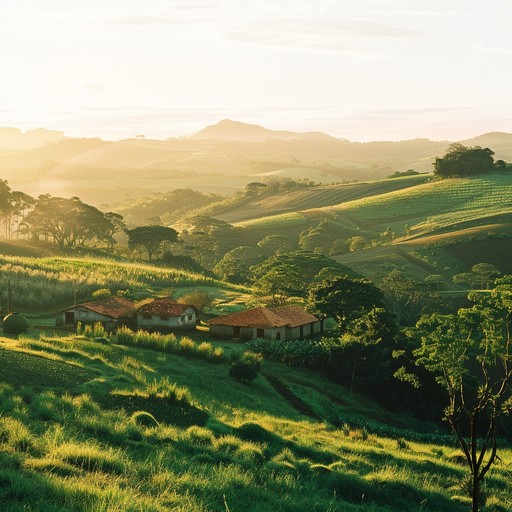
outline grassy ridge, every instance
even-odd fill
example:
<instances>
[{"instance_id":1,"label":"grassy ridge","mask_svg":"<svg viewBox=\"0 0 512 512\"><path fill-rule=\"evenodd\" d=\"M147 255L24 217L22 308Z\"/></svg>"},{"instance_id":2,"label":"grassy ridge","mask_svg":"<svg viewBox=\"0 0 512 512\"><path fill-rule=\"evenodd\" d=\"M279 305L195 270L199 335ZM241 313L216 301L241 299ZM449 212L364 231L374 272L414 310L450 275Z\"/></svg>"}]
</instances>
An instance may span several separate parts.
<instances>
[{"instance_id":1,"label":"grassy ridge","mask_svg":"<svg viewBox=\"0 0 512 512\"><path fill-rule=\"evenodd\" d=\"M458 463L453 446L413 441L409 419L386 413L317 376L272 363L265 366L265 371L279 376L283 384L310 406L322 420L316 421L303 416L261 376L249 387L227 378L227 365L212 364L153 351L128 348L71 337L63 339L0 341L3 350L38 357L41 372L45 361L50 365L71 363L87 370L76 384L62 389L59 380L48 378L45 386L26 388L20 375L0 386L0 403L3 413L0 419L0 472L2 509L7 511L160 512L171 510L184 512L233 511L261 512L408 511L464 512L467 508L465 468ZM512 506L512 496L508 480L512 459L511 450L501 450L502 463L491 472L486 491L489 510L504 512ZM127 395L135 399L140 411L116 410ZM187 411L186 422L180 422L179 410ZM363 417L364 429L356 420Z\"/></svg>"},{"instance_id":2,"label":"grassy ridge","mask_svg":"<svg viewBox=\"0 0 512 512\"><path fill-rule=\"evenodd\" d=\"M252 219L256 220L261 217L273 216L282 213L330 206L361 198L385 193L413 186L428 180L429 175L421 175L385 180L346 184L334 184L326 186L309 187L281 193L244 203L241 207L234 207L229 210L213 216L228 222L234 222L238 225L244 225L243 222Z\"/></svg>"},{"instance_id":3,"label":"grassy ridge","mask_svg":"<svg viewBox=\"0 0 512 512\"><path fill-rule=\"evenodd\" d=\"M250 227L257 227L261 224L271 224L289 222L297 216L299 212L322 208L326 208L358 199L388 193L392 191L410 188L429 179L429 175L421 175L386 180L346 184L335 184L327 186L318 186L282 193L256 200L250 203L215 216L239 226Z\"/></svg>"},{"instance_id":4,"label":"grassy ridge","mask_svg":"<svg viewBox=\"0 0 512 512\"><path fill-rule=\"evenodd\" d=\"M282 227L287 224L291 225L301 219L305 222L307 217L314 216L319 219L328 214L334 214L346 219L361 229L380 232L390 226L398 235L404 235L405 225L409 226L410 234L415 236L424 235L441 230L447 230L462 223L476 223L512 212L512 174L497 174L467 178L449 179L417 184L417 177L399 180L403 185L409 182L411 186L390 191L383 189L379 193L378 188L396 180L388 180L375 183L363 197L348 199L335 205L319 207L313 201L294 204L294 211L274 215L269 203L268 214L260 218L236 223L238 225L255 229L278 225Z\"/></svg>"}]
</instances>

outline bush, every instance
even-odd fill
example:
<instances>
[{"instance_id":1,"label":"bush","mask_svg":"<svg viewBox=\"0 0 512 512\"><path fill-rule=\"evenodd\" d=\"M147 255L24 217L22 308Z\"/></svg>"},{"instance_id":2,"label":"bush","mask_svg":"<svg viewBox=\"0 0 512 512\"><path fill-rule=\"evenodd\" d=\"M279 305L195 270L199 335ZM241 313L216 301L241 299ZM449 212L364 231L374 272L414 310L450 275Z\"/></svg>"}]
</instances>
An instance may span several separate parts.
<instances>
[{"instance_id":1,"label":"bush","mask_svg":"<svg viewBox=\"0 0 512 512\"><path fill-rule=\"evenodd\" d=\"M233 363L229 371L229 376L235 379L245 383L249 383L256 379L258 373L256 369L251 364L246 362L239 361Z\"/></svg>"},{"instance_id":2,"label":"bush","mask_svg":"<svg viewBox=\"0 0 512 512\"><path fill-rule=\"evenodd\" d=\"M91 294L94 299L98 300L105 299L111 296L112 294L109 288L102 288L95 291Z\"/></svg>"},{"instance_id":3,"label":"bush","mask_svg":"<svg viewBox=\"0 0 512 512\"><path fill-rule=\"evenodd\" d=\"M243 382L249 383L256 379L258 373L261 369L261 365L263 358L261 354L249 351L245 351L241 353L236 353L232 360L233 361L229 371L229 376Z\"/></svg>"}]
</instances>

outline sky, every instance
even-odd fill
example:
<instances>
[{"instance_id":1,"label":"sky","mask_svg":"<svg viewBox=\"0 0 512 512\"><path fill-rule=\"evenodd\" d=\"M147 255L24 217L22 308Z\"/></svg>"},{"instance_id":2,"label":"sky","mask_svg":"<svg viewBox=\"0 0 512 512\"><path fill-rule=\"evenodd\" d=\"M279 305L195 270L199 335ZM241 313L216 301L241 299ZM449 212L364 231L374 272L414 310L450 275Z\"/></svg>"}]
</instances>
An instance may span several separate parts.
<instances>
[{"instance_id":1,"label":"sky","mask_svg":"<svg viewBox=\"0 0 512 512\"><path fill-rule=\"evenodd\" d=\"M491 131L512 131L512 4L511 0L263 0L1 0L0 5L0 126L12 126L27 130L40 127L61 130L69 136L93 137L114 140L141 135L160 139L188 135L226 118L281 130L320 131L353 141L398 140L426 137L435 140L461 140Z\"/></svg>"}]
</instances>

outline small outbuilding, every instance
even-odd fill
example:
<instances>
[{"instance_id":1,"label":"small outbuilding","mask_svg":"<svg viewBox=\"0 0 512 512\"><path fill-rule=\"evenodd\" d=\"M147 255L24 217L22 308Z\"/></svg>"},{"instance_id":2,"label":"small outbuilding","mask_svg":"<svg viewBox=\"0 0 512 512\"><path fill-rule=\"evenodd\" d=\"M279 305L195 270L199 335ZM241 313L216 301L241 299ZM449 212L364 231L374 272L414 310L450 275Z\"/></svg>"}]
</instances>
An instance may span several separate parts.
<instances>
[{"instance_id":1,"label":"small outbuilding","mask_svg":"<svg viewBox=\"0 0 512 512\"><path fill-rule=\"evenodd\" d=\"M16 312L12 312L14 313L10 313L3 318L2 327L3 331L7 333L11 333L16 334L23 333L27 331L29 326L27 318L23 315Z\"/></svg>"},{"instance_id":2,"label":"small outbuilding","mask_svg":"<svg viewBox=\"0 0 512 512\"><path fill-rule=\"evenodd\" d=\"M209 323L211 336L219 338L241 340L249 340L258 338L272 340L287 340L304 338L323 331L323 321L299 307L266 308L258 307L236 313L211 319Z\"/></svg>"},{"instance_id":3,"label":"small outbuilding","mask_svg":"<svg viewBox=\"0 0 512 512\"><path fill-rule=\"evenodd\" d=\"M57 325L76 326L79 322L82 324L89 324L100 323L109 331L114 330L118 327L123 325L132 328L136 328L136 309L133 301L120 297L114 296L103 300L82 303L68 308L60 312L57 317Z\"/></svg>"},{"instance_id":4,"label":"small outbuilding","mask_svg":"<svg viewBox=\"0 0 512 512\"><path fill-rule=\"evenodd\" d=\"M192 329L196 327L197 317L197 312L195 306L180 303L168 297L158 298L141 306L137 311L137 323L139 328L150 331L169 332L178 329Z\"/></svg>"}]
</instances>

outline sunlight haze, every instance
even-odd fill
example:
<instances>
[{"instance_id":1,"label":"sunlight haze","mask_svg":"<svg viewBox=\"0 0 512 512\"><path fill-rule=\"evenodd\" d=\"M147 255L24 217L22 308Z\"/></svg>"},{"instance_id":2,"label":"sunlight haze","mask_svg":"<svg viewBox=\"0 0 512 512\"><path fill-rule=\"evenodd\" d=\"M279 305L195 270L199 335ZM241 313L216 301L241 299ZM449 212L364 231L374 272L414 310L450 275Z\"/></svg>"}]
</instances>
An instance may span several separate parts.
<instances>
[{"instance_id":1,"label":"sunlight haze","mask_svg":"<svg viewBox=\"0 0 512 512\"><path fill-rule=\"evenodd\" d=\"M113 140L144 134L146 138L162 139L190 134L226 118L280 130L319 131L350 140L394 140L426 137L436 140L460 140L491 131L512 131L512 105L510 98L512 38L509 26L512 4L505 0L487 2L467 1L348 0L215 1L202 0L141 2L121 0L79 2L75 0L5 0L0 7L1 18L0 126L14 126L25 130L41 127L63 131L70 136L98 137Z\"/></svg>"}]
</instances>

